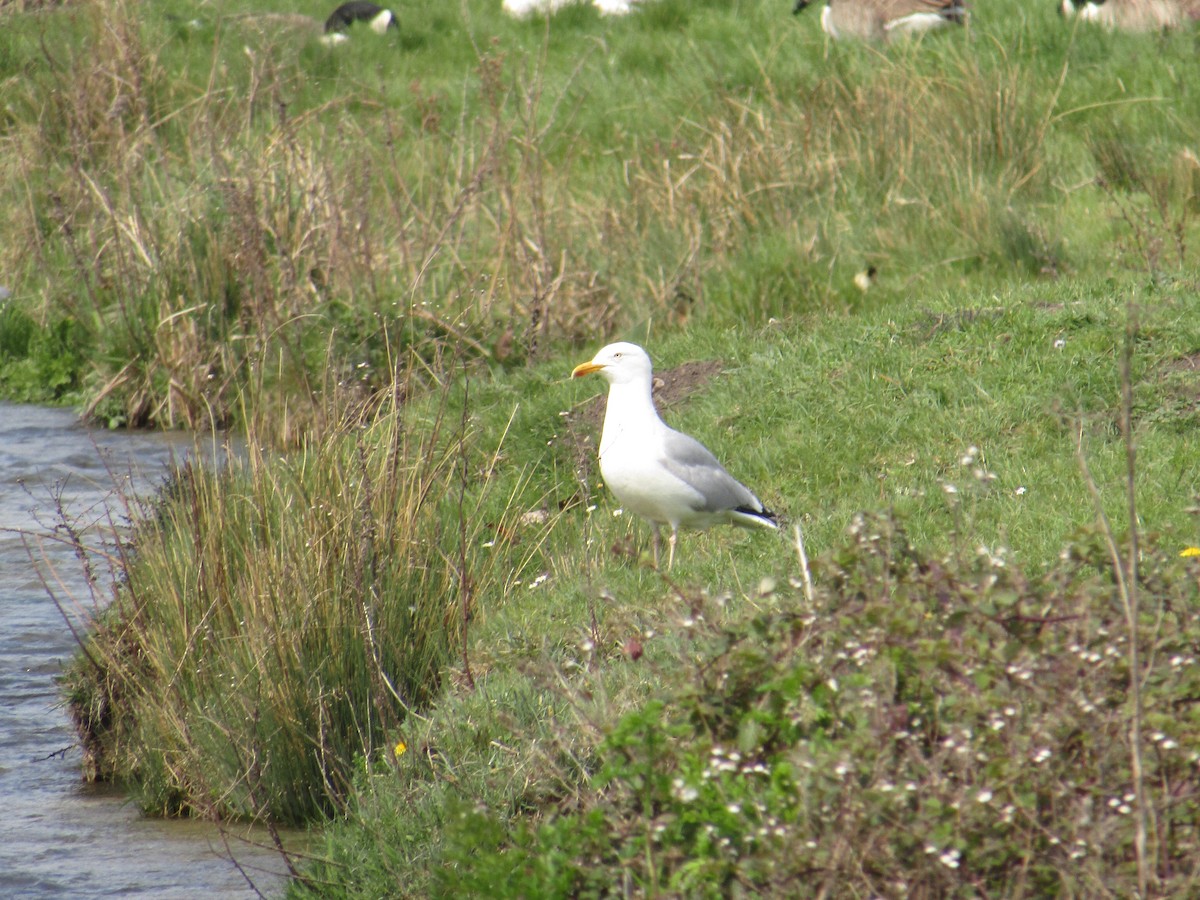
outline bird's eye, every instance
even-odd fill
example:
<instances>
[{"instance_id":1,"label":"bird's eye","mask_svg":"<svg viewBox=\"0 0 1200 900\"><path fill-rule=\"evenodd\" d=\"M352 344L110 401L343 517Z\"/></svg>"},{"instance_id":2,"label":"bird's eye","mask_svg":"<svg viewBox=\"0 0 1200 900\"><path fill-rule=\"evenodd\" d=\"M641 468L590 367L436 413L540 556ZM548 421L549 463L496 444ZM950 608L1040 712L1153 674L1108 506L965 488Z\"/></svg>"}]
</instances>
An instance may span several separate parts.
<instances>
[{"instance_id":1,"label":"bird's eye","mask_svg":"<svg viewBox=\"0 0 1200 900\"><path fill-rule=\"evenodd\" d=\"M620 358L622 357L622 353L618 352L614 354L614 358Z\"/></svg>"}]
</instances>

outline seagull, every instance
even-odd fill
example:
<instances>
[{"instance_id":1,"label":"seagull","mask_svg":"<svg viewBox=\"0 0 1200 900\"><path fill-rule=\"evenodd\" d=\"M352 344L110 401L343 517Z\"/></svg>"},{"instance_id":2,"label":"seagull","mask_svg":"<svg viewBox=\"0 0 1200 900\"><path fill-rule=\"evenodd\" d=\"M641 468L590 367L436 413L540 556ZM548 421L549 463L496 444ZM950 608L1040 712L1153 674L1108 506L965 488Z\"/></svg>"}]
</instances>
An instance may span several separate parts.
<instances>
[{"instance_id":1,"label":"seagull","mask_svg":"<svg viewBox=\"0 0 1200 900\"><path fill-rule=\"evenodd\" d=\"M599 451L600 470L606 484L623 506L651 522L655 567L659 566L660 526L670 525L668 570L672 567L679 526L701 529L718 524L733 524L745 527L777 528L777 519L750 490L733 478L702 443L667 426L659 416L652 399L652 363L646 351L633 343L621 342L603 347L592 360L574 367L573 379L598 372L610 385Z\"/></svg>"},{"instance_id":2,"label":"seagull","mask_svg":"<svg viewBox=\"0 0 1200 900\"><path fill-rule=\"evenodd\" d=\"M964 0L828 0L821 17L822 28L832 39L853 38L868 40L885 40L897 34L913 34L953 24L963 24L967 16ZM809 0L796 0L792 13L798 14L809 5Z\"/></svg>"}]
</instances>

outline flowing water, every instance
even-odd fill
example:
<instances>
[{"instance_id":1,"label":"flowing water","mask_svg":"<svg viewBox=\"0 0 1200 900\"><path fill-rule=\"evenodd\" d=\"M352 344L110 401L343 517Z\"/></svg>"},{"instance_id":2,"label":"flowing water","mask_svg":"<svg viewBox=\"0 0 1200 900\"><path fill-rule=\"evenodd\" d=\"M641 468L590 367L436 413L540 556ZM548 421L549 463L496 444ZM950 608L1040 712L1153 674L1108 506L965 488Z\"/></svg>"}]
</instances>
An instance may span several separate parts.
<instances>
[{"instance_id":1,"label":"flowing water","mask_svg":"<svg viewBox=\"0 0 1200 900\"><path fill-rule=\"evenodd\" d=\"M60 496L68 514L83 526L89 546L101 540L108 507L119 522L124 512L114 495L114 474L137 493L145 496L161 482L169 461L191 451L191 439L180 436L94 432L78 427L71 412L0 404L0 898L166 898L279 896L284 888L283 862L264 847L265 834L223 833L210 824L145 819L115 791L83 784L73 730L57 692L56 677L76 647L69 625L37 574L49 564L64 582L55 593L64 598L68 592L90 608L80 567L69 547L42 540L47 563L34 564L19 531L46 533L54 527L56 498Z\"/></svg>"}]
</instances>

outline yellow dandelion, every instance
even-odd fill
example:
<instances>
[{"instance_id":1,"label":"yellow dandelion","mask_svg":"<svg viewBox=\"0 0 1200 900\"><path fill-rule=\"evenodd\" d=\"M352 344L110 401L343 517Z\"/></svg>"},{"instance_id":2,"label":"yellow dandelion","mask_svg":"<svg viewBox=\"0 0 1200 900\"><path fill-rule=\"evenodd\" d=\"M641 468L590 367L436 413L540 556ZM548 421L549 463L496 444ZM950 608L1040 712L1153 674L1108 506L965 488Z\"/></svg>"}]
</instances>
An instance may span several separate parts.
<instances>
[{"instance_id":1,"label":"yellow dandelion","mask_svg":"<svg viewBox=\"0 0 1200 900\"><path fill-rule=\"evenodd\" d=\"M1181 557L1200 557L1200 547L1190 546L1183 550L1180 554Z\"/></svg>"},{"instance_id":2,"label":"yellow dandelion","mask_svg":"<svg viewBox=\"0 0 1200 900\"><path fill-rule=\"evenodd\" d=\"M407 746L405 742L401 740L395 745L394 750L394 755L398 757L404 754L407 750Z\"/></svg>"}]
</instances>

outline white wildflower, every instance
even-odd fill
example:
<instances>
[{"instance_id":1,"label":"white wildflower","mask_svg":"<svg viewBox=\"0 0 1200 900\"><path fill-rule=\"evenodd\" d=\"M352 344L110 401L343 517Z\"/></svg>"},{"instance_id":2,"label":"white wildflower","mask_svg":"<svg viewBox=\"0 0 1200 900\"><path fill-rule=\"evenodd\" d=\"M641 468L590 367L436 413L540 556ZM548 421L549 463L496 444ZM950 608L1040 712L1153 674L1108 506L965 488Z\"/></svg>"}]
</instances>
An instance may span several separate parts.
<instances>
[{"instance_id":1,"label":"white wildflower","mask_svg":"<svg viewBox=\"0 0 1200 900\"><path fill-rule=\"evenodd\" d=\"M689 803L697 799L699 793L697 789L687 784L680 778L674 778L672 788L672 795L677 799L685 803Z\"/></svg>"}]
</instances>

